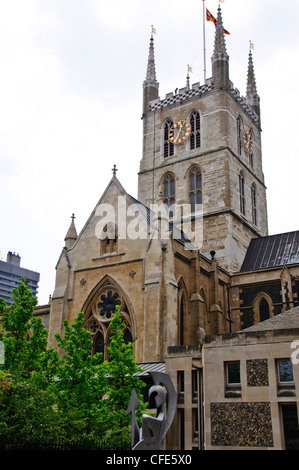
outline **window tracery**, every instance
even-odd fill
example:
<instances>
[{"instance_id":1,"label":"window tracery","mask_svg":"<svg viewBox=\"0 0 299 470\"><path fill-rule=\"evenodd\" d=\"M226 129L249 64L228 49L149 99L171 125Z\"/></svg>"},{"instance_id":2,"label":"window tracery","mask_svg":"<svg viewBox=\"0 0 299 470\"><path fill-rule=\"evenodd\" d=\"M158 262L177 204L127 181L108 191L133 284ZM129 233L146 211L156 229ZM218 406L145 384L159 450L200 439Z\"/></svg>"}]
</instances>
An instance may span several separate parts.
<instances>
[{"instance_id":1,"label":"window tracery","mask_svg":"<svg viewBox=\"0 0 299 470\"><path fill-rule=\"evenodd\" d=\"M108 283L95 295L86 313L86 317L87 319L84 325L85 329L90 333L93 344L93 353L99 352L103 354L103 360L109 360L109 354L108 350L110 333L110 322L114 315L117 305L119 307L122 318L125 325L124 334L124 343L133 342L132 326L130 313L124 297L118 288Z\"/></svg>"}]
</instances>

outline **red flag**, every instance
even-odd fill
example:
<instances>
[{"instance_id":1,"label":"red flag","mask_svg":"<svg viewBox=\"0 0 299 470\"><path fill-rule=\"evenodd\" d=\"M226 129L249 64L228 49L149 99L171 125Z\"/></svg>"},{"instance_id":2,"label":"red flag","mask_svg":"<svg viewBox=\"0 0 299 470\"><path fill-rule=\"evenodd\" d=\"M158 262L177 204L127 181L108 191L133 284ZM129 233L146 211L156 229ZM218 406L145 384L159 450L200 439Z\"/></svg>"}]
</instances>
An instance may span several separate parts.
<instances>
[{"instance_id":1,"label":"red flag","mask_svg":"<svg viewBox=\"0 0 299 470\"><path fill-rule=\"evenodd\" d=\"M216 19L210 12L206 7L206 20L209 21L213 21L216 27Z\"/></svg>"},{"instance_id":2,"label":"red flag","mask_svg":"<svg viewBox=\"0 0 299 470\"><path fill-rule=\"evenodd\" d=\"M206 20L208 21L212 21L214 24L216 28L217 23L216 19L210 12L206 7ZM223 30L224 34L228 34L228 35L230 34L227 30L223 28Z\"/></svg>"}]
</instances>

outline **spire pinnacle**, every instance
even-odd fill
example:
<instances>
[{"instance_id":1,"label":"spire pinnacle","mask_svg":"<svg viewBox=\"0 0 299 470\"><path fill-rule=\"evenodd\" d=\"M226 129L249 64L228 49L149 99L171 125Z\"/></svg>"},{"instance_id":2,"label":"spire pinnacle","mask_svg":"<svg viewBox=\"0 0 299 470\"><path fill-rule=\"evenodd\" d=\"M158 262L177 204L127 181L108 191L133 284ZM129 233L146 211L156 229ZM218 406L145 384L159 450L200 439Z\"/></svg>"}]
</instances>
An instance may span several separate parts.
<instances>
[{"instance_id":1,"label":"spire pinnacle","mask_svg":"<svg viewBox=\"0 0 299 470\"><path fill-rule=\"evenodd\" d=\"M143 83L143 116L148 110L149 102L153 100L158 98L159 94L159 84L156 78L155 60L154 51L154 41L153 34L157 34L155 29L152 25L152 28L150 42L148 59L146 77Z\"/></svg>"},{"instance_id":2,"label":"spire pinnacle","mask_svg":"<svg viewBox=\"0 0 299 470\"><path fill-rule=\"evenodd\" d=\"M246 97L246 101L253 109L256 113L260 120L260 100L257 91L253 62L252 53L253 45L251 41L250 40L250 45L248 62L247 79Z\"/></svg>"},{"instance_id":3,"label":"spire pinnacle","mask_svg":"<svg viewBox=\"0 0 299 470\"><path fill-rule=\"evenodd\" d=\"M158 85L158 83L156 79L155 60L154 51L154 40L153 35L155 31L152 25L152 31L150 40L149 53L148 58L147 71L145 80L144 84L147 85Z\"/></svg>"},{"instance_id":4,"label":"spire pinnacle","mask_svg":"<svg viewBox=\"0 0 299 470\"><path fill-rule=\"evenodd\" d=\"M67 233L65 237L65 247L68 249L70 249L73 245L77 239L77 233L74 222L75 216L73 213L71 217L72 220L69 228Z\"/></svg>"},{"instance_id":5,"label":"spire pinnacle","mask_svg":"<svg viewBox=\"0 0 299 470\"><path fill-rule=\"evenodd\" d=\"M223 25L220 4L218 6L215 35L214 50L214 56L219 53L221 53L227 55L225 42Z\"/></svg>"},{"instance_id":6,"label":"spire pinnacle","mask_svg":"<svg viewBox=\"0 0 299 470\"><path fill-rule=\"evenodd\" d=\"M257 91L255 77L253 62L252 54L251 50L253 46L251 42L250 41L250 46L248 64L247 79L247 83L246 98L255 97L253 96L257 95Z\"/></svg>"},{"instance_id":7,"label":"spire pinnacle","mask_svg":"<svg viewBox=\"0 0 299 470\"><path fill-rule=\"evenodd\" d=\"M226 48L224 36L224 32L220 4L218 7L215 35L214 52L212 58L212 73L214 84L215 89L224 89L228 90L230 88L229 71L229 57L226 51Z\"/></svg>"}]
</instances>

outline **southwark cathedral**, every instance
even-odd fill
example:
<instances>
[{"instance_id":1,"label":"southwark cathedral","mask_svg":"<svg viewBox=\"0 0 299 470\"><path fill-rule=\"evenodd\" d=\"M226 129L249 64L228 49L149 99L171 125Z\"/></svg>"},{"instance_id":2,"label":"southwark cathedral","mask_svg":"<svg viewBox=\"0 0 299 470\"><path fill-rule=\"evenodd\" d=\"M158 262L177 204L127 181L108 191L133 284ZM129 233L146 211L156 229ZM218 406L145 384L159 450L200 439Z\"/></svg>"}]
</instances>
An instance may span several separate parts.
<instances>
[{"instance_id":1,"label":"southwark cathedral","mask_svg":"<svg viewBox=\"0 0 299 470\"><path fill-rule=\"evenodd\" d=\"M136 361L143 367L145 378L149 370L167 372L171 377L178 395L176 416L166 441L169 449L258 448L284 448L286 414L291 412L284 404L293 405L292 416L298 418L298 400L299 372L294 370L292 385L281 400L273 378L276 373L276 361L290 357L291 350L284 351L286 332L296 326L298 333L299 255L299 231L268 236L266 190L262 161L260 98L257 91L252 52L249 50L246 95L242 97L231 81L221 11L219 6L211 64L212 76L203 83L191 83L188 75L184 85L162 98L159 94L158 71L155 66L154 37L150 38L147 66L143 85L143 143L138 178L138 196L133 198L114 165L111 178L78 235L73 217L56 266L56 280L49 306L37 307L36 313L48 317L49 346L57 346L53 334L62 332L62 323L67 318L71 323L80 311L84 312L85 325L93 341L93 352L101 352L108 360L109 324L118 304L126 326L124 339L133 343ZM248 423L247 429L236 432L238 421ZM273 322L281 318L280 325L273 336Z\"/></svg>"}]
</instances>

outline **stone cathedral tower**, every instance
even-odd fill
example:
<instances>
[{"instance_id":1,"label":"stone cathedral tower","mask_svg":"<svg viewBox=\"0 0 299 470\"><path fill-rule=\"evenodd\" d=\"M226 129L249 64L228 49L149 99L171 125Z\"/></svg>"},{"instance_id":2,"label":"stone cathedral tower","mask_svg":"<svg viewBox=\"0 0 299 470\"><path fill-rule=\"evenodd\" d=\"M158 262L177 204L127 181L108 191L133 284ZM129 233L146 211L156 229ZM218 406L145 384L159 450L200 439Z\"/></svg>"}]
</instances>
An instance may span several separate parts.
<instances>
[{"instance_id":1,"label":"stone cathedral tower","mask_svg":"<svg viewBox=\"0 0 299 470\"><path fill-rule=\"evenodd\" d=\"M146 205L163 201L167 205L202 204L203 216L203 242L201 253L209 257L212 251L216 252L217 261L231 273L239 270L251 238L267 235L267 220L266 191L262 166L260 106L257 92L251 50L249 56L246 98L242 97L229 78L229 57L227 53L223 29L221 10L219 6L218 11L213 54L211 59L212 75L203 85L196 83L190 86L188 76L186 87L166 95L165 99L159 99L159 86L156 76L154 52L154 40L151 36L146 78L143 85L143 155L140 164L138 199ZM191 131L187 129L187 138L180 141L184 126L177 141L169 139L169 132L177 122L177 130L184 121L191 124Z\"/></svg>"},{"instance_id":2,"label":"stone cathedral tower","mask_svg":"<svg viewBox=\"0 0 299 470\"><path fill-rule=\"evenodd\" d=\"M266 193L262 168L260 111L251 51L249 56L246 98L242 98L229 79L229 57L226 50L220 7L219 7L212 60L212 76L202 85L196 83L190 86L188 77L185 87L160 99L154 56L154 40L151 36L146 76L143 86L143 154L140 162L138 200L131 196L116 177L116 171L79 234L76 230L73 219L56 266L56 280L50 308L49 331L49 345L55 345L55 333L63 331L63 320L68 319L71 323L80 311L84 312L84 326L92 335L94 352L102 352L108 359L109 326L115 306L119 304L126 326L126 338L133 343L136 360L141 363L165 360L168 347L199 344L203 329L207 335L236 331L251 320L239 308L240 296L234 283L252 239L260 239L267 234ZM187 240L185 228L176 226L178 220L176 208L186 205L191 209L190 224L194 234L199 230L202 235L202 243L197 246ZM148 210L153 203L166 208L172 218L164 236L162 219ZM195 224L197 204L202 208L201 227ZM108 220L103 211L108 204L112 218Z\"/></svg>"}]
</instances>

